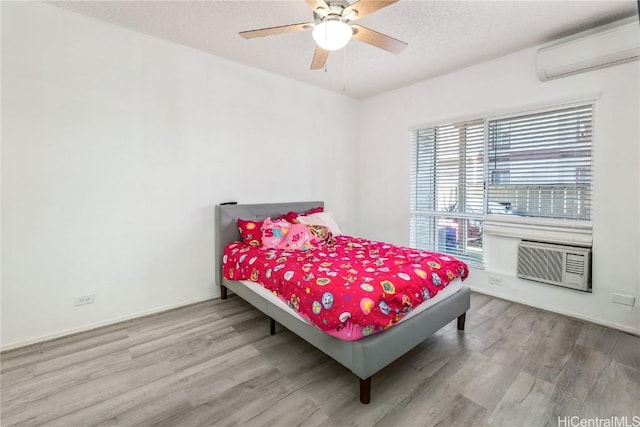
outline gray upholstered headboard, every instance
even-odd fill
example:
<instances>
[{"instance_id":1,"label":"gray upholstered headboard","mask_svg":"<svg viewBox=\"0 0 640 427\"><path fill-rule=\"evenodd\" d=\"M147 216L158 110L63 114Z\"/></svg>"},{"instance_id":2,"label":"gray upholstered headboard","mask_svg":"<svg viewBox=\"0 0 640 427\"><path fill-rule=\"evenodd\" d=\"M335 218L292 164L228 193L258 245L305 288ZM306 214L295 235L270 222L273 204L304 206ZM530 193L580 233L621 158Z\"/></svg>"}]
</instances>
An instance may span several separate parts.
<instances>
[{"instance_id":1,"label":"gray upholstered headboard","mask_svg":"<svg viewBox=\"0 0 640 427\"><path fill-rule=\"evenodd\" d=\"M237 225L237 219L240 218L250 220L261 220L268 217L276 217L287 213L291 211L301 212L319 206L324 206L324 203L319 201L313 201L309 202L274 203L266 204L261 204L215 205L215 273L216 283L219 287L222 282L222 276L221 259L224 248L227 244L233 241L237 241L241 239Z\"/></svg>"}]
</instances>

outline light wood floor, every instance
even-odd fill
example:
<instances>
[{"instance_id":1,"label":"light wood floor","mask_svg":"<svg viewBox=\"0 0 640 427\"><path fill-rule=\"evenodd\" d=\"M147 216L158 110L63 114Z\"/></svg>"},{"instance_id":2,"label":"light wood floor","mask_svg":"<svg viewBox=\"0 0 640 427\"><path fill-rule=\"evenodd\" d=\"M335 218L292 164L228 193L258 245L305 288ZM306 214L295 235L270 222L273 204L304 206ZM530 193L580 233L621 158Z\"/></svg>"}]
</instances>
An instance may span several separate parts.
<instances>
[{"instance_id":1,"label":"light wood floor","mask_svg":"<svg viewBox=\"0 0 640 427\"><path fill-rule=\"evenodd\" d=\"M457 332L454 322L373 377L372 402L368 405L359 404L357 378L327 356L279 326L276 336L269 336L267 318L237 297L213 301L1 354L1 425L100 426L206 426L210 425L339 426L558 426L558 417L607 418L640 416L640 338L624 333L479 294L472 294L472 308L467 315L466 332Z\"/></svg>"}]
</instances>

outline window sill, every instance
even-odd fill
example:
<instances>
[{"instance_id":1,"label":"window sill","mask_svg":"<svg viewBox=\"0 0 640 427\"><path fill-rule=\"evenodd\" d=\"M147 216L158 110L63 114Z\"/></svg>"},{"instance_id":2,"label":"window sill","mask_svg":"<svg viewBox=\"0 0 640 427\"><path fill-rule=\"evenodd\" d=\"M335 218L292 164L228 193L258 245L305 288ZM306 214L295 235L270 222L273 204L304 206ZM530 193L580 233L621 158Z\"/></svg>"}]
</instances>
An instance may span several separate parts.
<instances>
[{"instance_id":1,"label":"window sill","mask_svg":"<svg viewBox=\"0 0 640 427\"><path fill-rule=\"evenodd\" d=\"M487 215L484 221L483 230L485 234L529 240L544 241L572 245L592 247L592 223L585 221L558 220L526 217L511 215Z\"/></svg>"}]
</instances>

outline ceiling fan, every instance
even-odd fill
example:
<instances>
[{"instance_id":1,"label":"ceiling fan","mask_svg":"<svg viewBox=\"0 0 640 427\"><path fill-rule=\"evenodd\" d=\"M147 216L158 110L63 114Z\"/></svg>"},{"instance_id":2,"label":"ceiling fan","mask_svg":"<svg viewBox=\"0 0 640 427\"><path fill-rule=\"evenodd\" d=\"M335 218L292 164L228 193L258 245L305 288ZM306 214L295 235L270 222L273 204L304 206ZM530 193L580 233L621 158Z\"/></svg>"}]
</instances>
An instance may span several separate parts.
<instances>
[{"instance_id":1,"label":"ceiling fan","mask_svg":"<svg viewBox=\"0 0 640 427\"><path fill-rule=\"evenodd\" d=\"M325 65L330 51L343 48L352 37L363 42L395 54L400 53L407 47L406 43L360 25L350 23L398 1L398 0L379 1L375 0L359 0L352 4L345 0L306 0L307 4L312 8L314 21L240 32L243 38L248 39L292 32L311 30L317 45L311 65L312 70L322 69Z\"/></svg>"}]
</instances>

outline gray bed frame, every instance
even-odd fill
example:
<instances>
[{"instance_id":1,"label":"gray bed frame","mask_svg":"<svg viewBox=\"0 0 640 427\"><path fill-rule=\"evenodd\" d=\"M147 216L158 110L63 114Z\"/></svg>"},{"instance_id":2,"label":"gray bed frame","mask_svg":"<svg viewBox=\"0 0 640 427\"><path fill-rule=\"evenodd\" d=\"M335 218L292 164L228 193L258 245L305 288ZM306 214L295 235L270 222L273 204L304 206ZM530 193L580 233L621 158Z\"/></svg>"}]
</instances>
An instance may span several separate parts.
<instances>
[{"instance_id":1,"label":"gray bed frame","mask_svg":"<svg viewBox=\"0 0 640 427\"><path fill-rule=\"evenodd\" d=\"M275 217L290 211L300 212L318 206L323 206L323 202L295 202L289 203L235 205L217 205L215 209L215 221L216 279L221 291L221 299L227 299L227 288L248 302L269 317L271 334L275 334L275 322L277 322L331 357L338 362L352 371L360 380L360 401L364 404L370 403L371 389L371 376L415 347L451 321L457 319L457 328L464 331L465 315L470 306L470 290L464 287L458 292L409 319L402 322L387 331L356 341L345 341L332 337L314 326L308 325L295 318L281 307L265 299L248 288L240 282L224 279L222 273L222 257L225 246L230 242L241 240L236 222L238 218L246 219L261 220L267 217Z\"/></svg>"}]
</instances>

